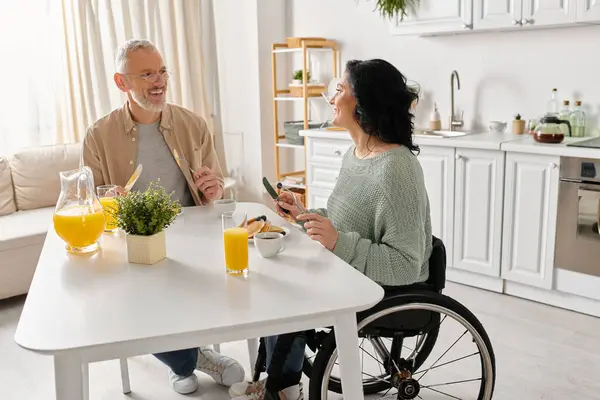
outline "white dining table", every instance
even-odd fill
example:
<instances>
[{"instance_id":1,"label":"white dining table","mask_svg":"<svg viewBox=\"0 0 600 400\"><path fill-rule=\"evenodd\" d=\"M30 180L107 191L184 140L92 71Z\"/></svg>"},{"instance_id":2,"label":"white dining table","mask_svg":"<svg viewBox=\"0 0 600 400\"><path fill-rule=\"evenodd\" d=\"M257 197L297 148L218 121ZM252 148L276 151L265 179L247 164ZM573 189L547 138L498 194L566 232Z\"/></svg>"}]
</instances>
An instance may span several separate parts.
<instances>
[{"instance_id":1,"label":"white dining table","mask_svg":"<svg viewBox=\"0 0 600 400\"><path fill-rule=\"evenodd\" d=\"M246 339L334 325L344 397L348 400L363 400L363 396L358 344L356 313L371 307L383 298L382 288L263 205L254 203L237 203L236 214L247 212L248 218L264 215L275 224L291 229L285 240L285 250L274 258L262 258L249 242L249 273L247 277L228 276L225 271L221 219L211 207L188 207L166 231L167 258L153 265L128 264L125 233L102 235L100 250L92 255L74 255L65 251L65 244L50 226L16 332L15 341L26 350L54 357L56 400L80 400L85 398L88 385L87 367L88 363Z\"/></svg>"}]
</instances>

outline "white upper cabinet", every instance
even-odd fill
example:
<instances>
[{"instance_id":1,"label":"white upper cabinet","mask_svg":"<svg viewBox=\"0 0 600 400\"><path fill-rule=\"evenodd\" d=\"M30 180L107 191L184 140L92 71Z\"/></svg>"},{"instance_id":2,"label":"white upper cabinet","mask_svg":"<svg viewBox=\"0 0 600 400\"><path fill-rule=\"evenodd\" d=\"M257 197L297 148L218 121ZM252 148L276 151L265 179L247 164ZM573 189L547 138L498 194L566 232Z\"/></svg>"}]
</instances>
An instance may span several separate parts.
<instances>
[{"instance_id":1,"label":"white upper cabinet","mask_svg":"<svg viewBox=\"0 0 600 400\"><path fill-rule=\"evenodd\" d=\"M421 0L416 14L405 17L403 21L397 20L392 29L392 33L400 35L427 34L461 32L459 31L471 30L473 25L473 0Z\"/></svg>"},{"instance_id":2,"label":"white upper cabinet","mask_svg":"<svg viewBox=\"0 0 600 400\"><path fill-rule=\"evenodd\" d=\"M473 22L476 30L496 29L509 27L520 28L522 13L522 0L474 0L474 11Z\"/></svg>"},{"instance_id":3,"label":"white upper cabinet","mask_svg":"<svg viewBox=\"0 0 600 400\"><path fill-rule=\"evenodd\" d=\"M397 20L392 29L393 34L406 34L435 35L452 34L475 31L529 29L549 27L572 26L579 24L600 24L600 0L422 0L415 15L410 15L401 22Z\"/></svg>"},{"instance_id":4,"label":"white upper cabinet","mask_svg":"<svg viewBox=\"0 0 600 400\"><path fill-rule=\"evenodd\" d=\"M577 16L577 8L575 0L523 0L523 10L521 22L523 27L546 26L555 26L572 23L576 22Z\"/></svg>"},{"instance_id":5,"label":"white upper cabinet","mask_svg":"<svg viewBox=\"0 0 600 400\"><path fill-rule=\"evenodd\" d=\"M600 0L579 0L577 4L577 18L578 22L600 23Z\"/></svg>"}]
</instances>

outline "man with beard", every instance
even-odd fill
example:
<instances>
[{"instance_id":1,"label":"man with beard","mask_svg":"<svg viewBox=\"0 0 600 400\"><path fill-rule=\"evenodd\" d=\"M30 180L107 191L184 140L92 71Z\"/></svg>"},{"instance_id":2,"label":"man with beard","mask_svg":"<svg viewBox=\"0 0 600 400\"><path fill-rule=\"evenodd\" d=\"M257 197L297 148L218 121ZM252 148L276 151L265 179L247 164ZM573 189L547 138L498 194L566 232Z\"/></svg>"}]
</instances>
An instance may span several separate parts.
<instances>
[{"instance_id":1,"label":"man with beard","mask_svg":"<svg viewBox=\"0 0 600 400\"><path fill-rule=\"evenodd\" d=\"M144 40L129 40L117 50L114 80L118 88L127 94L128 99L124 105L98 120L88 129L83 146L83 161L93 172L95 185L116 184L120 192L139 163L143 165L143 172L132 190L144 190L151 181L159 181L162 186L185 206L207 204L223 196L222 176L210 133L204 120L197 114L178 106L166 103L166 93L169 73L159 52L151 42ZM198 390L198 380L194 373L196 369L209 375L218 383L228 386L244 380L245 371L237 361L221 355L209 348L194 348L157 354L154 355L170 368L169 381L172 389L181 394L188 394Z\"/></svg>"},{"instance_id":2,"label":"man with beard","mask_svg":"<svg viewBox=\"0 0 600 400\"><path fill-rule=\"evenodd\" d=\"M122 107L101 118L88 128L83 147L84 164L92 169L96 186L111 184L117 185L120 192L139 164L143 165L143 171L133 190L144 190L151 181L157 181L184 206L208 204L223 196L223 178L211 135L203 118L189 110L166 102L166 94L170 72L166 69L162 56L154 45L146 40L129 40L117 50L114 81L119 89L127 94L128 99Z\"/></svg>"}]
</instances>

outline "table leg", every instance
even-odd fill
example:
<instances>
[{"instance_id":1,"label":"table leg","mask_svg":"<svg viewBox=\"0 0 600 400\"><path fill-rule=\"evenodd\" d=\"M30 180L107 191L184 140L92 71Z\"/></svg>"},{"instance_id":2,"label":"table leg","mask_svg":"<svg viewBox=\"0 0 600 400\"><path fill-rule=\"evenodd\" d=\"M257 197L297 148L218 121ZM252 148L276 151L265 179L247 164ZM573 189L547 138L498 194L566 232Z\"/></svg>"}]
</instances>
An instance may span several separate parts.
<instances>
[{"instance_id":1,"label":"table leg","mask_svg":"<svg viewBox=\"0 0 600 400\"><path fill-rule=\"evenodd\" d=\"M127 358L120 358L120 366L122 382L122 393L127 394L131 393L129 374Z\"/></svg>"},{"instance_id":2,"label":"table leg","mask_svg":"<svg viewBox=\"0 0 600 400\"><path fill-rule=\"evenodd\" d=\"M89 364L87 363L83 363L81 367L82 367L82 377L83 395L83 399L85 400L89 400Z\"/></svg>"},{"instance_id":3,"label":"table leg","mask_svg":"<svg viewBox=\"0 0 600 400\"><path fill-rule=\"evenodd\" d=\"M77 357L73 355L63 355L54 355L55 384L56 400L83 400L83 370L81 360Z\"/></svg>"},{"instance_id":4,"label":"table leg","mask_svg":"<svg viewBox=\"0 0 600 400\"><path fill-rule=\"evenodd\" d=\"M351 313L340 316L336 318L334 330L335 334L339 365L343 396L344 400L364 400L362 384L362 374L359 353L359 348L357 328L356 314Z\"/></svg>"},{"instance_id":5,"label":"table leg","mask_svg":"<svg viewBox=\"0 0 600 400\"><path fill-rule=\"evenodd\" d=\"M250 372L251 372L250 376L253 376L258 355L259 347L259 339L254 338L252 339L247 339L247 343L249 355L250 365Z\"/></svg>"}]
</instances>

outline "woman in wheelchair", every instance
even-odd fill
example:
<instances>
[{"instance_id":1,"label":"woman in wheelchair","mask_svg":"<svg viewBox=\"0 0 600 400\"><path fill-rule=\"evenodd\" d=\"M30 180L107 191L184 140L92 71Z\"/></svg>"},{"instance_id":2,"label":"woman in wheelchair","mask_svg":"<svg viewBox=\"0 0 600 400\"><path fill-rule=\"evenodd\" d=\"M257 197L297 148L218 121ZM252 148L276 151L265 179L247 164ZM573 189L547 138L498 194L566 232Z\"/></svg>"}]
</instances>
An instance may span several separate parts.
<instances>
[{"instance_id":1,"label":"woman in wheelchair","mask_svg":"<svg viewBox=\"0 0 600 400\"><path fill-rule=\"evenodd\" d=\"M432 240L430 208L422 170L417 156L419 149L413 142L413 119L412 108L419 96L407 85L405 77L391 64L383 60L374 59L365 61L349 61L335 95L330 101L334 110L333 124L347 129L354 143L344 156L336 184L325 209L315 209L300 213L290 192L282 192L276 204L281 216L284 209L299 223L310 237L386 289L386 299L372 310L359 317L359 321L369 319L390 298L396 298L397 290L412 287L441 293L445 263L443 244L437 243L439 262L432 268L432 250L437 241ZM266 353L267 380L259 380L255 372L255 382L238 384L231 387L230 393L235 398L256 400L269 399L304 400L304 389L300 382L303 367L310 379L310 400L326 398L328 389L341 393L341 386L332 373L336 358L334 334L303 332L261 339L261 350ZM398 336L397 319L389 316L382 319L373 334L375 352L386 358L382 376L364 381L365 393L376 393L393 387L410 395L399 399L413 399L419 394L418 382L400 389L400 376L410 376L415 363L406 372L396 363L405 361L399 357L395 360L384 347L381 337L392 337L392 352L400 356L402 338L411 333L425 335L419 348L426 353L435 342L441 321L439 314L430 311L419 312L409 311L414 329L402 331L403 337ZM309 348L318 353L313 364L304 359L307 340ZM406 318L399 324L406 328ZM317 364L323 351L323 359ZM417 354L416 361L422 361Z\"/></svg>"}]
</instances>

